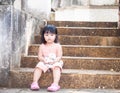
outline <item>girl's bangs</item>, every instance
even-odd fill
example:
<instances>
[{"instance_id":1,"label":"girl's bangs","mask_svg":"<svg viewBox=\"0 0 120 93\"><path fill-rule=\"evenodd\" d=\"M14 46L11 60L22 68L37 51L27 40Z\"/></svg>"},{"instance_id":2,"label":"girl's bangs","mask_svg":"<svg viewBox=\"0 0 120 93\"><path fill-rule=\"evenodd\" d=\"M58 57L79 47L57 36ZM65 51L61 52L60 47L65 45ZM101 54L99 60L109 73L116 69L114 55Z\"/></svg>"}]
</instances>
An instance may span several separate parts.
<instances>
[{"instance_id":1,"label":"girl's bangs","mask_svg":"<svg viewBox=\"0 0 120 93\"><path fill-rule=\"evenodd\" d=\"M44 30L45 32L43 33L50 33L57 34L56 29L54 26L50 25L46 26Z\"/></svg>"},{"instance_id":2,"label":"girl's bangs","mask_svg":"<svg viewBox=\"0 0 120 93\"><path fill-rule=\"evenodd\" d=\"M50 33L55 34L55 31L51 30L45 30L44 34L45 33Z\"/></svg>"}]
</instances>

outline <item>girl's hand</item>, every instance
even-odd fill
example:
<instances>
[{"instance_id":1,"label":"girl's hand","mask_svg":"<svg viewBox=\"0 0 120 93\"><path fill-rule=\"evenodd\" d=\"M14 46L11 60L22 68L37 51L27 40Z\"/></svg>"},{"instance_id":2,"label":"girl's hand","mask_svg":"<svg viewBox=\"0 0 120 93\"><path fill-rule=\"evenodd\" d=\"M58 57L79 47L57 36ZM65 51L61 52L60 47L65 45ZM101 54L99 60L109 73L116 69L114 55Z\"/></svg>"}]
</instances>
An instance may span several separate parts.
<instances>
[{"instance_id":1,"label":"girl's hand","mask_svg":"<svg viewBox=\"0 0 120 93\"><path fill-rule=\"evenodd\" d=\"M51 64L51 65L55 63L60 61L60 59L58 58L57 58L52 61L48 63Z\"/></svg>"},{"instance_id":2,"label":"girl's hand","mask_svg":"<svg viewBox=\"0 0 120 93\"><path fill-rule=\"evenodd\" d=\"M53 65L55 62L56 61L52 62L49 62L49 64Z\"/></svg>"},{"instance_id":3,"label":"girl's hand","mask_svg":"<svg viewBox=\"0 0 120 93\"><path fill-rule=\"evenodd\" d=\"M46 61L43 62L46 64L48 64L48 62Z\"/></svg>"},{"instance_id":4,"label":"girl's hand","mask_svg":"<svg viewBox=\"0 0 120 93\"><path fill-rule=\"evenodd\" d=\"M48 60L44 60L44 63L47 64L54 64L55 62L56 61Z\"/></svg>"},{"instance_id":5,"label":"girl's hand","mask_svg":"<svg viewBox=\"0 0 120 93\"><path fill-rule=\"evenodd\" d=\"M42 61L46 64L50 63L45 59Z\"/></svg>"},{"instance_id":6,"label":"girl's hand","mask_svg":"<svg viewBox=\"0 0 120 93\"><path fill-rule=\"evenodd\" d=\"M54 61L55 62L59 62L61 59L61 57L57 57Z\"/></svg>"}]
</instances>

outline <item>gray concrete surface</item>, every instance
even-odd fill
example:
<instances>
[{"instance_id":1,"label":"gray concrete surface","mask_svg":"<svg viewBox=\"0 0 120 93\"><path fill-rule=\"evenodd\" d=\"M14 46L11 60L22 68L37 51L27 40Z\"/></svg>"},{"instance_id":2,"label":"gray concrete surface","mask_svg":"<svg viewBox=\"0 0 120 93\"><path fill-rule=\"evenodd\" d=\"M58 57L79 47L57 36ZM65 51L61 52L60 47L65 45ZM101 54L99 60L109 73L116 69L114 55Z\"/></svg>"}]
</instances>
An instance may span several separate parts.
<instances>
[{"instance_id":1,"label":"gray concrete surface","mask_svg":"<svg viewBox=\"0 0 120 93\"><path fill-rule=\"evenodd\" d=\"M62 89L56 92L53 93L120 93L120 90L108 89ZM50 93L46 91L48 90L44 89L40 89L39 91L33 91L27 88L21 88L23 89L17 88L9 88L11 89L7 88L0 88L0 93Z\"/></svg>"}]
</instances>

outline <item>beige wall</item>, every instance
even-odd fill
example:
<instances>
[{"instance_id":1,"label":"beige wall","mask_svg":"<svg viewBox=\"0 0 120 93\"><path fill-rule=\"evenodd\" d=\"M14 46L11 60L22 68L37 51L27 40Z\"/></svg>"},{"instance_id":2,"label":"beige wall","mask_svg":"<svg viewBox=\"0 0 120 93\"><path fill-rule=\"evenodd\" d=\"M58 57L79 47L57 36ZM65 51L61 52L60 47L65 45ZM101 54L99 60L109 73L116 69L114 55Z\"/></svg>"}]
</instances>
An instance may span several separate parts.
<instances>
[{"instance_id":1,"label":"beige wall","mask_svg":"<svg viewBox=\"0 0 120 93\"><path fill-rule=\"evenodd\" d=\"M52 7L55 8L62 7L66 7L75 5L82 6L96 5L118 5L119 1L120 0L52 0L53 2L52 3Z\"/></svg>"}]
</instances>

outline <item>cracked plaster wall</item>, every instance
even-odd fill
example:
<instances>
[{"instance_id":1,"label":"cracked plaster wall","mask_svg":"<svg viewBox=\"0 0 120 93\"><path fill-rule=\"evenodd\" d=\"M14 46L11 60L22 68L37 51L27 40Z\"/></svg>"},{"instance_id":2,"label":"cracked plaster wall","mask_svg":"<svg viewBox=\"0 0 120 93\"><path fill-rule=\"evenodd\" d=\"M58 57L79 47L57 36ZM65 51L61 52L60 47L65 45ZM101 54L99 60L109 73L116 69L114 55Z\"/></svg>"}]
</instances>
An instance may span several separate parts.
<instances>
[{"instance_id":1,"label":"cracked plaster wall","mask_svg":"<svg viewBox=\"0 0 120 93\"><path fill-rule=\"evenodd\" d=\"M48 7L47 11L38 11L37 10L42 8L38 7L40 8L31 8L31 6L28 6L28 4L27 0L0 0L0 36L0 87L9 86L9 81L10 71L11 69L20 68L20 63L22 54L23 55L27 55L27 50L30 43L34 43L34 34L38 34L40 31L40 26L43 26L44 24L43 20L45 19L49 19L49 14L46 12L51 10ZM42 16L36 14L40 14L38 13L43 14L41 13L45 14ZM37 12L34 13L34 11L37 11ZM50 3L51 4L49 1L48 4ZM36 15L34 15L35 13Z\"/></svg>"}]
</instances>

